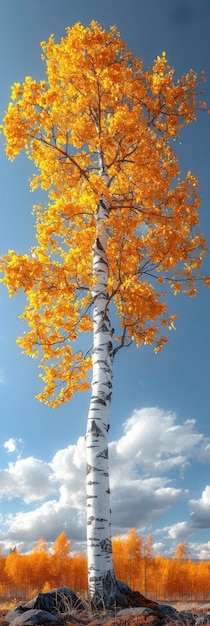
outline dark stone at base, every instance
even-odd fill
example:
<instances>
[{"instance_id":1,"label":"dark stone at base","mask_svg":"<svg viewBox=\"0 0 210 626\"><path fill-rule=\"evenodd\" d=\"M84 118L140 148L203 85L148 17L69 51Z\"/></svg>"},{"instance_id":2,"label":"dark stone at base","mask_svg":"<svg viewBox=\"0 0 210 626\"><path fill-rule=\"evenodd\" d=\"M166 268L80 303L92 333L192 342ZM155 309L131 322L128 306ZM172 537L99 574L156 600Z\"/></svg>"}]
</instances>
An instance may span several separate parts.
<instances>
[{"instance_id":1,"label":"dark stone at base","mask_svg":"<svg viewBox=\"0 0 210 626\"><path fill-rule=\"evenodd\" d=\"M52 614L44 610L28 609L30 610L20 610L20 607L18 607L9 611L6 617L7 621L12 625L25 624L29 626L30 625L45 624L49 624L53 626L59 623L59 618Z\"/></svg>"},{"instance_id":2,"label":"dark stone at base","mask_svg":"<svg viewBox=\"0 0 210 626\"><path fill-rule=\"evenodd\" d=\"M73 590L65 587L60 587L62 588L52 589L51 591L44 593L40 593L34 598L30 601L24 604L24 610L33 609L39 609L48 611L50 613L54 614L70 612L70 609L76 608L82 610L85 608L84 602L82 600Z\"/></svg>"},{"instance_id":3,"label":"dark stone at base","mask_svg":"<svg viewBox=\"0 0 210 626\"><path fill-rule=\"evenodd\" d=\"M173 607L172 606L160 603L159 602L158 607L162 614L170 615L173 618L177 613L176 609Z\"/></svg>"},{"instance_id":4,"label":"dark stone at base","mask_svg":"<svg viewBox=\"0 0 210 626\"><path fill-rule=\"evenodd\" d=\"M63 586L62 588L54 589L46 593L40 593L31 600L10 610L6 615L6 620L10 625L21 624L26 624L30 625L48 623L53 625L58 624L61 620L62 615L66 614L70 615L72 610L73 611L77 610L78 614L85 609L86 605L82 599L72 590Z\"/></svg>"},{"instance_id":5,"label":"dark stone at base","mask_svg":"<svg viewBox=\"0 0 210 626\"><path fill-rule=\"evenodd\" d=\"M117 581L118 586L120 590L123 594L126 600L127 606L128 607L149 607L147 608L158 610L159 606L157 602L148 599L137 591L133 591L128 585L126 585L120 581Z\"/></svg>"},{"instance_id":6,"label":"dark stone at base","mask_svg":"<svg viewBox=\"0 0 210 626\"><path fill-rule=\"evenodd\" d=\"M169 605L159 603L146 598L137 591L132 591L129 586L116 580L113 590L115 605L107 611L107 621L105 618L103 605L103 623L100 619L99 612L92 622L88 619L90 604L87 603L72 590L65 587L56 589L46 593L40 593L30 601L18 606L14 609L10 610L6 615L6 621L9 626L60 626L67 622L71 626L76 623L80 623L80 625L101 626L101 622L106 626L141 626L180 626L205 626L205 624L210 624L210 614L208 610L206 614L196 613L189 611L178 611L173 607Z\"/></svg>"},{"instance_id":7,"label":"dark stone at base","mask_svg":"<svg viewBox=\"0 0 210 626\"><path fill-rule=\"evenodd\" d=\"M196 623L196 626L201 626L205 624L210 624L210 613L208 613L198 618L197 619L195 623Z\"/></svg>"}]
</instances>

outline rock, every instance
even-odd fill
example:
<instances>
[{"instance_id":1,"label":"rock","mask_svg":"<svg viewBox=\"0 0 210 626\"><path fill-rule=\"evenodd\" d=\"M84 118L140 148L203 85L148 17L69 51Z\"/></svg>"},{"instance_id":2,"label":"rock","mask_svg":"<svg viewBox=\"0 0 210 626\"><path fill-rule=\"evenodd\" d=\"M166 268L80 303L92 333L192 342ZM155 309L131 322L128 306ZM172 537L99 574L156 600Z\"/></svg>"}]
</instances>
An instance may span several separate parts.
<instances>
[{"instance_id":1,"label":"rock","mask_svg":"<svg viewBox=\"0 0 210 626\"><path fill-rule=\"evenodd\" d=\"M90 604L87 603L72 590L65 587L54 589L46 593L40 593L30 601L18 606L14 609L10 610L6 615L6 621L9 626L59 626L66 624L69 626L74 626L76 622L82 626L116 626L176 626L205 626L205 624L210 624L210 613L208 608L206 614L202 615L189 611L178 611L170 605L156 602L149 599L144 596L137 591L132 591L129 586L121 582L117 582L119 594L117 596L116 608L109 611L95 614L89 619L90 609Z\"/></svg>"},{"instance_id":2,"label":"rock","mask_svg":"<svg viewBox=\"0 0 210 626\"><path fill-rule=\"evenodd\" d=\"M181 622L182 620L183 625L192 626L194 625L198 616L198 615L189 611L181 611L177 613Z\"/></svg>"},{"instance_id":3,"label":"rock","mask_svg":"<svg viewBox=\"0 0 210 626\"><path fill-rule=\"evenodd\" d=\"M199 616L193 612L193 614L191 611L187 611L181 610L183 611L179 611L179 614L183 619L187 620L188 618L191 619L192 617L192 615L195 619Z\"/></svg>"},{"instance_id":4,"label":"rock","mask_svg":"<svg viewBox=\"0 0 210 626\"><path fill-rule=\"evenodd\" d=\"M85 604L79 596L71 589L64 587L60 587L62 588L52 589L51 591L44 593L40 593L34 598L30 601L24 604L24 610L33 609L41 609L49 612L54 614L63 613L70 613L70 610L77 608L79 612L79 610L84 610Z\"/></svg>"},{"instance_id":5,"label":"rock","mask_svg":"<svg viewBox=\"0 0 210 626\"><path fill-rule=\"evenodd\" d=\"M208 613L202 616L197 618L195 622L195 625L198 626L202 626L204 624L210 624L210 614L208 611Z\"/></svg>"},{"instance_id":6,"label":"rock","mask_svg":"<svg viewBox=\"0 0 210 626\"><path fill-rule=\"evenodd\" d=\"M117 584L120 592L123 593L128 593L132 591L130 587L125 583L121 581L117 580Z\"/></svg>"},{"instance_id":7,"label":"rock","mask_svg":"<svg viewBox=\"0 0 210 626\"><path fill-rule=\"evenodd\" d=\"M148 607L146 607L140 606L142 607L133 608L133 613L134 611L135 615L154 615L154 611ZM117 612L117 617L120 617L126 615L131 614L131 609L129 608L125 608L127 609L123 609Z\"/></svg>"},{"instance_id":8,"label":"rock","mask_svg":"<svg viewBox=\"0 0 210 626\"><path fill-rule=\"evenodd\" d=\"M14 620L12 619L18 616L18 615L22 615L24 612L24 610L22 606L18 606L8 611L6 615L6 619L8 622L12 622Z\"/></svg>"},{"instance_id":9,"label":"rock","mask_svg":"<svg viewBox=\"0 0 210 626\"><path fill-rule=\"evenodd\" d=\"M20 611L20 607L15 608L8 612L6 619L11 625L15 625L22 624L20 625L28 624L26 625L45 624L49 624L54 626L59 623L59 618L44 610L31 609L24 611Z\"/></svg>"},{"instance_id":10,"label":"rock","mask_svg":"<svg viewBox=\"0 0 210 626\"><path fill-rule=\"evenodd\" d=\"M125 597L126 601L128 607L147 607L151 609L158 610L158 603L149 599L148 599L137 591L134 591L129 588L128 585L124 585L124 584L118 581L117 582L119 587L121 592L122 592Z\"/></svg>"},{"instance_id":11,"label":"rock","mask_svg":"<svg viewBox=\"0 0 210 626\"><path fill-rule=\"evenodd\" d=\"M158 607L162 614L167 615L171 615L169 616L174 617L178 613L176 609L170 605L159 603L158 602Z\"/></svg>"},{"instance_id":12,"label":"rock","mask_svg":"<svg viewBox=\"0 0 210 626\"><path fill-rule=\"evenodd\" d=\"M10 624L44 624L42 623L58 624L61 619L61 615L67 614L70 616L72 611L77 611L78 615L85 609L86 605L84 601L72 590L65 587L54 589L46 593L40 593L31 600L9 611L6 615L6 621Z\"/></svg>"}]
</instances>

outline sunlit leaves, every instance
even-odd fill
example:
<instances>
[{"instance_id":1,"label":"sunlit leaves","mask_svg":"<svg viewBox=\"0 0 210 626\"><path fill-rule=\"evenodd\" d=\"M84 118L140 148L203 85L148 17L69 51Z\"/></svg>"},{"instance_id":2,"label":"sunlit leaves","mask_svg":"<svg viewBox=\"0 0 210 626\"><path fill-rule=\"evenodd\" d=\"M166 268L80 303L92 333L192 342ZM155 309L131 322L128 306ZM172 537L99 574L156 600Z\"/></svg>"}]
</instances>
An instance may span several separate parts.
<instances>
[{"instance_id":1,"label":"sunlit leaves","mask_svg":"<svg viewBox=\"0 0 210 626\"><path fill-rule=\"evenodd\" d=\"M109 206L109 216L104 226L107 232L106 258L108 265L108 283L106 287L109 298L115 305L120 325L114 336L114 350L133 341L139 346L143 343L153 345L158 353L167 339L158 335L160 326L174 330L173 317L167 312L166 291L168 285L175 295L183 291L194 297L206 247L205 237L198 232L200 203L197 180L190 171L181 179L178 160L174 150L174 142L183 126L196 120L196 108L206 108L205 102L201 103L197 77L193 69L176 81L165 52L155 60L152 68L144 70L141 61L129 52L114 26L107 32L94 20L88 29L79 23L66 30L66 36L57 44L53 36L41 44L46 68L46 80L37 82L27 75L23 84L15 83L12 88L11 99L4 120L7 156L12 160L23 148L36 167L36 172L30 183L32 191L40 187L48 192L49 202L44 206L34 206L37 243L30 254L20 255L11 250L1 261L4 282L12 297L21 287L26 294L27 302L22 318L28 322L29 330L18 341L22 350L34 358L38 357L45 389L38 397L53 406L70 399L75 391L88 388L89 382L88 372L91 365L91 338L86 354L81 350L80 333L92 333L91 309L95 279L93 268L94 242L98 236L97 217L99 202L104 200ZM209 286L209 277L205 277L205 284Z\"/></svg>"},{"instance_id":2,"label":"sunlit leaves","mask_svg":"<svg viewBox=\"0 0 210 626\"><path fill-rule=\"evenodd\" d=\"M209 597L210 589L209 575L210 561L206 560L193 560L186 541L175 546L174 556L170 558L154 554L152 536L139 536L133 527L127 534L115 536L112 541L115 570L117 579L146 595L163 601L182 600L189 601L189 597L193 596L194 601L205 601ZM87 558L82 552L78 553L71 549L72 543L63 531L55 540L52 546L41 537L32 550L25 555L15 548L6 555L0 555L1 582L0 589L3 597L11 602L13 596L26 600L40 592L44 593L60 586L67 586L73 588L75 592L83 595L87 587Z\"/></svg>"}]
</instances>

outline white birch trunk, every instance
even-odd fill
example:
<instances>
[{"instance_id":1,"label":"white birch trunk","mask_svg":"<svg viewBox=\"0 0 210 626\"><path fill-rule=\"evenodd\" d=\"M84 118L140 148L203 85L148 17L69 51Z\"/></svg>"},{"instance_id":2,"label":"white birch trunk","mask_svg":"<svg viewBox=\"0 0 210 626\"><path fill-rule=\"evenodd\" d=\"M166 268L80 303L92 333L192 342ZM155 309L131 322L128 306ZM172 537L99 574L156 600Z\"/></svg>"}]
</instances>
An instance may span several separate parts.
<instances>
[{"instance_id":1,"label":"white birch trunk","mask_svg":"<svg viewBox=\"0 0 210 626\"><path fill-rule=\"evenodd\" d=\"M108 452L109 411L112 389L113 351L109 313L109 300L107 291L108 269L106 254L106 245L107 235L105 223L109 215L109 205L105 200L101 200L97 216L98 236L95 242L93 253L93 271L96 281L92 291L93 299L93 351L92 394L88 417L86 438L87 460L87 541L89 594L92 599L103 599L106 606L114 603L115 599L117 586L114 573L111 543L111 521Z\"/></svg>"}]
</instances>

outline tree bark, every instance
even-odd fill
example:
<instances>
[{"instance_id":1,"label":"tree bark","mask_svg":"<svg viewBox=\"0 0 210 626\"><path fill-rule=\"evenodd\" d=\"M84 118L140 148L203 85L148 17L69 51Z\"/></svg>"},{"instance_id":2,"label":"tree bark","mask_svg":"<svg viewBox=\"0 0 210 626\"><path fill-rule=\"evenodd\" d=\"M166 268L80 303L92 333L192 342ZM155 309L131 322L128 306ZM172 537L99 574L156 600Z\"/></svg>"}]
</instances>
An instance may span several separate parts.
<instances>
[{"instance_id":1,"label":"tree bark","mask_svg":"<svg viewBox=\"0 0 210 626\"><path fill-rule=\"evenodd\" d=\"M111 329L109 314L109 299L107 291L108 273L108 267L106 255L106 245L107 235L105 223L109 215L109 205L105 200L101 200L98 211L97 220L97 233L93 253L93 271L96 282L93 289L93 352L92 375L92 393L88 417L86 438L87 460L87 541L89 594L92 599L102 600L106 606L110 604L116 593L116 585L113 563L111 541L111 521L110 498L108 452L109 410L112 390L113 353Z\"/></svg>"}]
</instances>

